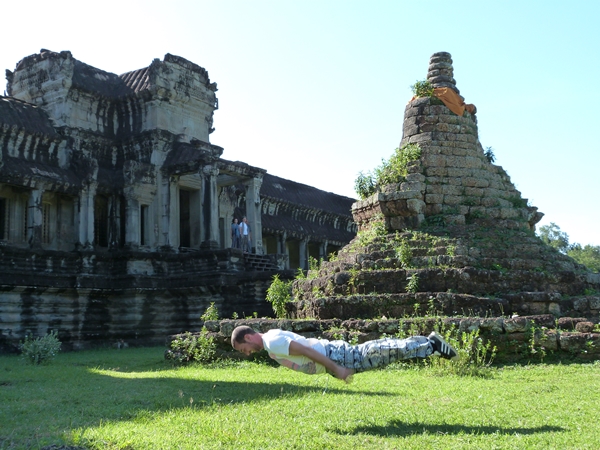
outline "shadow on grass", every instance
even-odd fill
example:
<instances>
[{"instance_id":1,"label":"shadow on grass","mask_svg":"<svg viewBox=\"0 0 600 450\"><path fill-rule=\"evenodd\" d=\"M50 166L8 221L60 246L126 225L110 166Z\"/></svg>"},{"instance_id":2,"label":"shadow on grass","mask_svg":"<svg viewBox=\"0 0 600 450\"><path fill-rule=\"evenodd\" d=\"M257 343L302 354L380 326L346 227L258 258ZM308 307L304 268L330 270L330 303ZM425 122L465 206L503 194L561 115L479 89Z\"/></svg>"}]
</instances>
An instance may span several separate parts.
<instances>
[{"instance_id":1,"label":"shadow on grass","mask_svg":"<svg viewBox=\"0 0 600 450\"><path fill-rule=\"evenodd\" d=\"M18 363L16 358L0 359L0 395L2 406L0 410L0 448L28 448L34 436L40 436L42 442L54 443L64 441L64 430L93 427L108 421L130 421L141 415L188 409L201 409L274 400L281 398L319 394L377 396L390 394L348 389L339 381L324 375L315 377L311 385L294 384L291 380L284 381L271 375L268 379L260 379L261 372L252 367L244 376L231 375L231 371L245 370L240 367L217 368L213 371L209 368L199 370L197 374L186 372L164 373L174 368L153 357L143 362L134 351L116 354L112 359L101 352L86 358L64 357L61 362L45 366L26 366ZM50 411L53 413L40 415L40 411Z\"/></svg>"},{"instance_id":2,"label":"shadow on grass","mask_svg":"<svg viewBox=\"0 0 600 450\"><path fill-rule=\"evenodd\" d=\"M329 430L340 435L357 434L364 434L382 436L402 436L428 434L464 434L475 435L490 434L511 435L515 434L528 435L540 433L557 432L565 432L565 428L554 426L546 426L526 428L514 427L506 428L494 426L472 426L441 424L430 424L417 422L413 423L409 423L398 420L394 420L383 426L362 426L347 430L337 429Z\"/></svg>"}]
</instances>

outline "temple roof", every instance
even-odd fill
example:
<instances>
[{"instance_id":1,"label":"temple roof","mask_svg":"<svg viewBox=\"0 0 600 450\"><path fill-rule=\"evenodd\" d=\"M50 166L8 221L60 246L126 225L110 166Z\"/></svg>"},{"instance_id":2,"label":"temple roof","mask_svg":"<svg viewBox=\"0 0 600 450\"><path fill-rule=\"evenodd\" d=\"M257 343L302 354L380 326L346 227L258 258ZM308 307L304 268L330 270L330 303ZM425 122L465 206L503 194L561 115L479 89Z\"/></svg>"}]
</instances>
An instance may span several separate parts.
<instances>
[{"instance_id":1,"label":"temple roof","mask_svg":"<svg viewBox=\"0 0 600 450\"><path fill-rule=\"evenodd\" d=\"M290 203L318 209L340 215L351 216L351 207L355 200L351 198L328 192L303 184L268 174L264 175L261 191L262 196L270 197L276 199L280 199Z\"/></svg>"},{"instance_id":2,"label":"temple roof","mask_svg":"<svg viewBox=\"0 0 600 450\"><path fill-rule=\"evenodd\" d=\"M59 136L54 129L48 115L40 108L12 97L6 97L0 96L0 125L16 126L20 129L35 133L40 133L47 136L56 137Z\"/></svg>"},{"instance_id":3,"label":"temple roof","mask_svg":"<svg viewBox=\"0 0 600 450\"><path fill-rule=\"evenodd\" d=\"M91 92L97 93L106 97L117 98L130 94L134 92L131 87L126 84L118 75L98 69L94 67L77 60L74 61L73 86Z\"/></svg>"}]
</instances>

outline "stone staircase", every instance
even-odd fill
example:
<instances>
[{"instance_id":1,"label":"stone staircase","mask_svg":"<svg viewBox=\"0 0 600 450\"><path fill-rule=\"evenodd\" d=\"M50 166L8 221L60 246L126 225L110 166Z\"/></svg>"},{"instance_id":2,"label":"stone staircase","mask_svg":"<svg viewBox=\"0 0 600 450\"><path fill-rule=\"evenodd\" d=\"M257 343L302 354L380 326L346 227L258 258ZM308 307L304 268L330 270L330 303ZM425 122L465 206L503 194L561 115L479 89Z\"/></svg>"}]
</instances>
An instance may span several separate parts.
<instances>
[{"instance_id":1,"label":"stone staircase","mask_svg":"<svg viewBox=\"0 0 600 450\"><path fill-rule=\"evenodd\" d=\"M305 279L295 281L296 302L290 305L292 316L298 318L340 319L384 317L403 317L417 314L442 313L447 316L468 315L494 316L520 314L554 314L561 316L598 318L600 309L600 275L591 273L567 256L546 245L531 232L520 230L505 230L489 229L480 224L462 227L434 228L423 227L419 232L407 231L380 236L364 246L359 246L360 235L349 245L340 251L337 260L323 263L319 271L310 271Z\"/></svg>"},{"instance_id":2,"label":"stone staircase","mask_svg":"<svg viewBox=\"0 0 600 450\"><path fill-rule=\"evenodd\" d=\"M277 260L274 256L276 255L261 255L249 253L244 253L244 259L247 270L264 272L265 271L276 271L281 270L277 263Z\"/></svg>"}]
</instances>

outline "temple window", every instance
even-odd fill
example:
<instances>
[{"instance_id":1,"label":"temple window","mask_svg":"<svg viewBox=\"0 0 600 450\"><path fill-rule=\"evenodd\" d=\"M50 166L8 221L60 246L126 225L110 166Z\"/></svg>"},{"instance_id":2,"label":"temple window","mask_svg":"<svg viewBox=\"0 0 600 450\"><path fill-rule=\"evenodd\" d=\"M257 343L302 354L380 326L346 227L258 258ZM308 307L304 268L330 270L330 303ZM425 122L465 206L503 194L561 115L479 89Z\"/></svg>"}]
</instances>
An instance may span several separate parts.
<instances>
[{"instance_id":1,"label":"temple window","mask_svg":"<svg viewBox=\"0 0 600 450\"><path fill-rule=\"evenodd\" d=\"M10 227L9 218L10 218L9 213L9 200L5 198L0 198L0 240L8 240L9 236L9 225Z\"/></svg>"},{"instance_id":2,"label":"temple window","mask_svg":"<svg viewBox=\"0 0 600 450\"><path fill-rule=\"evenodd\" d=\"M149 205L140 205L140 245L149 245L149 234L148 236L149 228Z\"/></svg>"}]
</instances>

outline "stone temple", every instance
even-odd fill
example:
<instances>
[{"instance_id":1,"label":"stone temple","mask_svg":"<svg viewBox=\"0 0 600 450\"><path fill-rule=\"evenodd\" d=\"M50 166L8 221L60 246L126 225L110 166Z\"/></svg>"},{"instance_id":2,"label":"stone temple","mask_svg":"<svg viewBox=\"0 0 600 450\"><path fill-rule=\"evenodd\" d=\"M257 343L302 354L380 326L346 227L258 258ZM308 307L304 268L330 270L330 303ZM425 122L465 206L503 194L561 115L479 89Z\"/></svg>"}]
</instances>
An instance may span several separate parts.
<instances>
[{"instance_id":1,"label":"stone temple","mask_svg":"<svg viewBox=\"0 0 600 450\"><path fill-rule=\"evenodd\" d=\"M378 317L404 317L439 312L448 317L493 317L517 315L551 315L556 318L587 318L598 324L600 320L600 274L590 273L585 267L543 243L535 234L535 226L543 215L515 188L504 168L494 164L492 155L486 154L479 141L475 106L465 103L457 88L450 53L440 52L431 56L427 78L434 89L434 94L413 98L406 104L401 144L419 144L421 156L407 165L407 175L401 182L386 185L369 197L354 204L351 211L360 230L357 237L338 253L337 259L324 263L318 272L295 282L296 301L288 305L290 314L295 318L344 319L370 319Z\"/></svg>"},{"instance_id":2,"label":"stone temple","mask_svg":"<svg viewBox=\"0 0 600 450\"><path fill-rule=\"evenodd\" d=\"M274 176L259 168L221 158L224 149L210 143L214 111L218 109L217 87L203 68L183 58L169 54L145 68L118 75L95 68L75 59L69 51L55 52L43 50L18 62L14 71L6 71L7 95L0 97L0 346L9 347L30 332L37 336L56 329L62 341L74 348L120 339L141 343L162 342L166 335L196 328L205 309L214 301L223 316L269 314L270 306L264 302L265 290L275 272L289 276L297 268L307 269L309 257L325 259L351 240L357 231L350 212L354 200ZM247 216L252 230L252 253L231 248L231 219Z\"/></svg>"}]
</instances>

